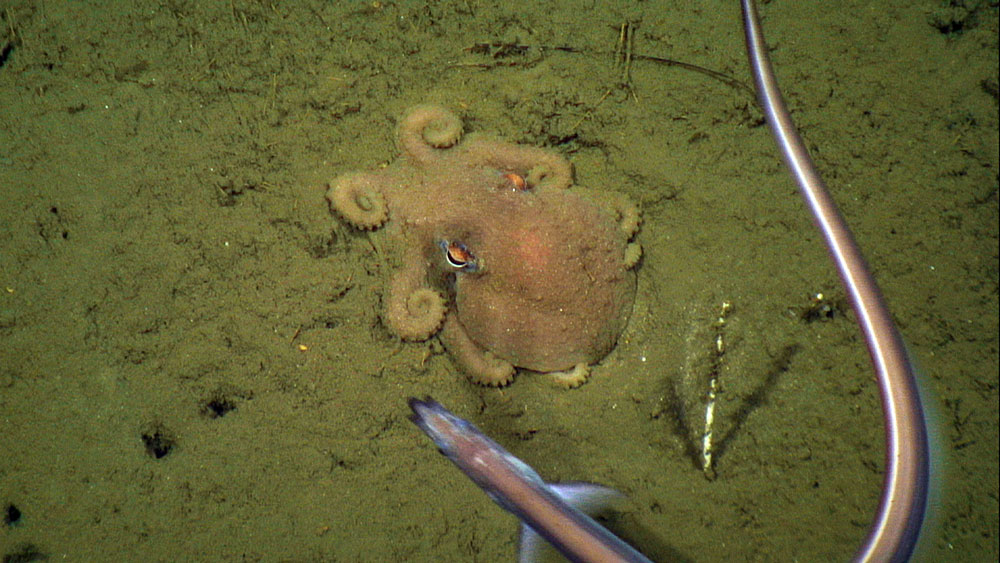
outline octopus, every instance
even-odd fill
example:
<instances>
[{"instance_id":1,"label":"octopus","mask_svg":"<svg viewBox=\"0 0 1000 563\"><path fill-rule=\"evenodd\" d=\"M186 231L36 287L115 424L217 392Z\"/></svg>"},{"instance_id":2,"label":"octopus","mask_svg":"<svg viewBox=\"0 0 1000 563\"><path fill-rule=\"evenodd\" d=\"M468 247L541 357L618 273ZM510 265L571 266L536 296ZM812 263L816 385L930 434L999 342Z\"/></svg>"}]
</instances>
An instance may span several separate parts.
<instances>
[{"instance_id":1,"label":"octopus","mask_svg":"<svg viewBox=\"0 0 1000 563\"><path fill-rule=\"evenodd\" d=\"M437 105L421 105L406 111L396 131L401 158L377 171L344 173L329 183L326 195L331 211L358 230L382 230L389 236L393 271L383 295L382 321L391 332L405 341L425 341L437 335L447 351L472 381L489 387L509 384L518 369L552 374L563 385L574 388L587 380L591 367L613 350L633 308L636 284L635 267L641 256L641 246L634 239L642 219L636 206L623 194L574 186L571 163L555 151L496 140L477 134L463 135L463 125L457 114Z\"/></svg>"}]
</instances>

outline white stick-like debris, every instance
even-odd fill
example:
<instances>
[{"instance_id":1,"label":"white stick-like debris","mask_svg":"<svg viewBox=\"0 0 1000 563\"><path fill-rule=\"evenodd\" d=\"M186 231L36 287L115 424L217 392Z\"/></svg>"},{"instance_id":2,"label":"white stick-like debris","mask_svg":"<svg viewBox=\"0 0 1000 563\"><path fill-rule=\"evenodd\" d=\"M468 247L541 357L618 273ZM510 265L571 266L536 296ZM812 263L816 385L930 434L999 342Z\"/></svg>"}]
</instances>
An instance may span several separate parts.
<instances>
[{"instance_id":1,"label":"white stick-like debris","mask_svg":"<svg viewBox=\"0 0 1000 563\"><path fill-rule=\"evenodd\" d=\"M702 467L705 478L714 479L715 475L713 464L713 429L715 404L719 386L718 380L722 365L722 358L725 352L725 343L723 334L727 316L732 308L731 303L727 301L722 304L719 316L714 326L715 341L714 356L709 377L709 387L706 404L704 430L702 440Z\"/></svg>"}]
</instances>

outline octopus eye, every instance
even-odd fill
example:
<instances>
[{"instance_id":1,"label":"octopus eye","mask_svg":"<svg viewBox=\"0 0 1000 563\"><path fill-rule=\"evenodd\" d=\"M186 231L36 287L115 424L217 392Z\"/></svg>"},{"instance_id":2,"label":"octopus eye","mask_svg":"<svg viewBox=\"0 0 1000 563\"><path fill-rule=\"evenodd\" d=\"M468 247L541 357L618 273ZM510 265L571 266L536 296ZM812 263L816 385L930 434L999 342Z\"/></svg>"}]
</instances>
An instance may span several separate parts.
<instances>
[{"instance_id":1,"label":"octopus eye","mask_svg":"<svg viewBox=\"0 0 1000 563\"><path fill-rule=\"evenodd\" d=\"M516 173L507 173L501 175L509 184L510 189L513 191L525 191L529 189L524 177Z\"/></svg>"},{"instance_id":2,"label":"octopus eye","mask_svg":"<svg viewBox=\"0 0 1000 563\"><path fill-rule=\"evenodd\" d=\"M447 263L454 268L466 272L475 272L479 270L479 263L477 259L468 249L465 245L460 242L448 241L442 240L439 244L443 251Z\"/></svg>"}]
</instances>

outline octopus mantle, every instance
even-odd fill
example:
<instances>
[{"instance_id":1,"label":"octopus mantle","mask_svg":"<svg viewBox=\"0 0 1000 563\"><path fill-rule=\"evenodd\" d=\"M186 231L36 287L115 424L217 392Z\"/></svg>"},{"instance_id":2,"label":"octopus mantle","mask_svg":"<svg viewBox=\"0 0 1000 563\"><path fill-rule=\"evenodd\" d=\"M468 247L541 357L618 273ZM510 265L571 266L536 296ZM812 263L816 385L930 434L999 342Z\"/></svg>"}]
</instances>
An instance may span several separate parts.
<instances>
[{"instance_id":1,"label":"octopus mantle","mask_svg":"<svg viewBox=\"0 0 1000 563\"><path fill-rule=\"evenodd\" d=\"M401 259L384 299L383 321L402 340L421 341L437 335L472 381L486 385L509 384L517 368L554 373L565 386L577 386L587 379L590 365L600 360L614 347L632 309L635 290L635 270L642 248L632 240L639 227L639 211L624 195L572 186L572 165L555 152L473 136L462 139L462 123L454 113L437 106L417 106L406 113L397 132L402 157L381 171L348 173L333 180L327 193L332 210L360 230L386 229Z\"/></svg>"}]
</instances>

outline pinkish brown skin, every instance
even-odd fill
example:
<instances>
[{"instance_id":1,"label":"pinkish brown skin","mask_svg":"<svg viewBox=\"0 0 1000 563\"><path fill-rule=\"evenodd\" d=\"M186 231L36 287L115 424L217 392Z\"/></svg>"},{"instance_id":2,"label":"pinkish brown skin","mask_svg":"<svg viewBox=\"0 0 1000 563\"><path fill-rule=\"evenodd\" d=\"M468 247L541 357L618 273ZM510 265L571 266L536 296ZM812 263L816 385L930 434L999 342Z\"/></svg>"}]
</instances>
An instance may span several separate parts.
<instances>
[{"instance_id":1,"label":"pinkish brown skin","mask_svg":"<svg viewBox=\"0 0 1000 563\"><path fill-rule=\"evenodd\" d=\"M638 243L630 242L639 222L635 206L619 194L604 194L570 186L573 174L569 162L554 152L475 137L461 140L461 122L452 112L437 106L417 106L404 115L398 135L403 157L379 172L346 174L332 181L327 197L334 211L361 230L384 226L403 254L403 265L390 282L383 317L388 328L405 340L422 341L440 332L442 342L473 381L485 385L509 384L516 368L559 373L567 386L577 386L586 379L588 365L601 360L614 346L631 312L635 289L634 265L639 255ZM478 268L449 263L446 250L447 244L462 244ZM527 189L518 189L510 173L525 179ZM453 251L453 259L467 254Z\"/></svg>"}]
</instances>

